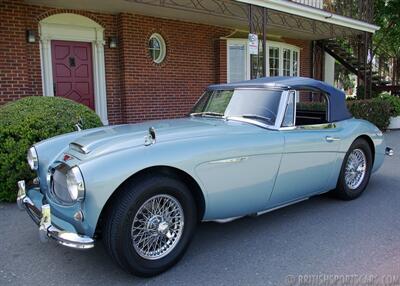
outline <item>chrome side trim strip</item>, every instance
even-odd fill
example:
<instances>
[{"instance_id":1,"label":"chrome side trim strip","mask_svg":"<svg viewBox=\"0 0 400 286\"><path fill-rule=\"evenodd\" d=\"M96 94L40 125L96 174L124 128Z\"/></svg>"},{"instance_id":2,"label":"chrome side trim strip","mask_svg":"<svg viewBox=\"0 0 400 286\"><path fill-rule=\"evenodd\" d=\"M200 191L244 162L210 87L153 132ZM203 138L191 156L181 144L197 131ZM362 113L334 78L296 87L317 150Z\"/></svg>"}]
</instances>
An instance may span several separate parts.
<instances>
[{"instance_id":1,"label":"chrome side trim strip","mask_svg":"<svg viewBox=\"0 0 400 286\"><path fill-rule=\"evenodd\" d=\"M300 199L284 204L283 204L273 208L258 212L254 214L250 214L243 216L230 217L228 218L222 219L208 220L204 220L204 222L213 221L213 222L222 223L227 223L246 216L259 216L272 211L277 210L281 208L304 201L309 199L309 197L307 197L305 198Z\"/></svg>"},{"instance_id":2,"label":"chrome side trim strip","mask_svg":"<svg viewBox=\"0 0 400 286\"><path fill-rule=\"evenodd\" d=\"M283 208L287 206L301 202L309 199L309 197L305 197L307 198L304 198L297 200L281 205L278 206L264 211L258 212L257 211L257 216L263 215L263 214L274 211L275 210L279 210L277 209Z\"/></svg>"},{"instance_id":3,"label":"chrome side trim strip","mask_svg":"<svg viewBox=\"0 0 400 286\"><path fill-rule=\"evenodd\" d=\"M239 157L235 158L231 158L219 160L214 161L210 161L209 164L217 164L234 163L238 163L243 161L248 160L248 157Z\"/></svg>"}]
</instances>

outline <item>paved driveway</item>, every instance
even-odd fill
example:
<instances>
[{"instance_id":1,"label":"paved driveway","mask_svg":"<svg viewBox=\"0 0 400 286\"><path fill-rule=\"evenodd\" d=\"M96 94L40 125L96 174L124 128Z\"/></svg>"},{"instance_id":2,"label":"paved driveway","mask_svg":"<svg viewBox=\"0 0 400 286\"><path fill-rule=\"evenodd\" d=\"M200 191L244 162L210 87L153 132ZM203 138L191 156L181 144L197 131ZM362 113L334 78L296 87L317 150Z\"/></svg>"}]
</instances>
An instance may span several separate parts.
<instances>
[{"instance_id":1,"label":"paved driveway","mask_svg":"<svg viewBox=\"0 0 400 286\"><path fill-rule=\"evenodd\" d=\"M84 251L70 250L52 243L42 245L38 240L37 229L26 214L18 211L15 205L0 204L0 285L164 285L287 285L286 280L288 275L293 275L295 280L297 275L308 274L377 275L377 279L384 279L388 282L398 278L396 286L400 284L400 131L386 133L388 145L394 147L397 152L393 158L388 158L379 172L373 175L368 188L362 197L355 201L344 202L322 196L255 218L244 218L227 224L203 223L199 228L192 244L183 260L174 268L166 273L152 279L141 279L126 274L116 267L100 244L92 250ZM330 283L317 285L342 285ZM389 274L398 276L383 276Z\"/></svg>"}]
</instances>

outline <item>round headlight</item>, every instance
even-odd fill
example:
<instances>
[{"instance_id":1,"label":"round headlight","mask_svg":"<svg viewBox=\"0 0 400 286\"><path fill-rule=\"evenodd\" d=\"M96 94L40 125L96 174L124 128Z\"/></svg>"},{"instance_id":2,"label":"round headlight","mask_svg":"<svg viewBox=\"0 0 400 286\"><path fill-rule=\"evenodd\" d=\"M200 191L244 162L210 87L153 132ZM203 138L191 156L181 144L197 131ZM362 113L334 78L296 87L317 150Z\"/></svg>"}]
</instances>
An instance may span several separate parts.
<instances>
[{"instance_id":1,"label":"round headlight","mask_svg":"<svg viewBox=\"0 0 400 286\"><path fill-rule=\"evenodd\" d=\"M37 170L38 168L38 158L36 150L34 147L31 147L28 151L27 156L27 160L29 165L32 170Z\"/></svg>"},{"instance_id":2,"label":"round headlight","mask_svg":"<svg viewBox=\"0 0 400 286\"><path fill-rule=\"evenodd\" d=\"M85 189L84 182L80 169L76 166L74 167L73 167L67 172L66 176L67 188L72 201L75 201L79 199L83 199L84 197L84 193Z\"/></svg>"}]
</instances>

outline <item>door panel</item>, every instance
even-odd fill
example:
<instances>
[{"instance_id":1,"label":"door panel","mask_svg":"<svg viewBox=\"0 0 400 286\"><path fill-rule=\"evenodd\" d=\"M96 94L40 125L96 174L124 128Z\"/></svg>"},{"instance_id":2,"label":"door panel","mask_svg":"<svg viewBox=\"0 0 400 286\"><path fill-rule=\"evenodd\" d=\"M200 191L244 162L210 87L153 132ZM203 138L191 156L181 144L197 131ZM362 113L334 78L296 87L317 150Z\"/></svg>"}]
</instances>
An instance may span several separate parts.
<instances>
[{"instance_id":1,"label":"door panel","mask_svg":"<svg viewBox=\"0 0 400 286\"><path fill-rule=\"evenodd\" d=\"M239 216L260 211L265 209L274 185L275 179L278 171L283 149L283 137L281 133L277 131L270 131L260 128L260 132L251 136L241 135L230 139L226 143L219 142L218 145L223 146L223 150L216 150L211 161L206 161L196 167L196 172L202 183L204 189L207 193L207 206L205 219L215 219Z\"/></svg>"},{"instance_id":2,"label":"door panel","mask_svg":"<svg viewBox=\"0 0 400 286\"><path fill-rule=\"evenodd\" d=\"M61 96L75 101L94 109L93 69L92 52L91 43L67 41L51 41L52 55L53 77L55 96Z\"/></svg>"},{"instance_id":3,"label":"door panel","mask_svg":"<svg viewBox=\"0 0 400 286\"><path fill-rule=\"evenodd\" d=\"M338 152L340 145L340 140L328 141L329 137L336 139L340 139L341 135L341 129L332 124L327 124L330 128L311 130L305 129L299 129L283 131L285 142L285 148L278 176L276 182L275 187L268 205L273 206L288 202L315 194L326 190L329 181L333 172L333 168L338 157Z\"/></svg>"}]
</instances>

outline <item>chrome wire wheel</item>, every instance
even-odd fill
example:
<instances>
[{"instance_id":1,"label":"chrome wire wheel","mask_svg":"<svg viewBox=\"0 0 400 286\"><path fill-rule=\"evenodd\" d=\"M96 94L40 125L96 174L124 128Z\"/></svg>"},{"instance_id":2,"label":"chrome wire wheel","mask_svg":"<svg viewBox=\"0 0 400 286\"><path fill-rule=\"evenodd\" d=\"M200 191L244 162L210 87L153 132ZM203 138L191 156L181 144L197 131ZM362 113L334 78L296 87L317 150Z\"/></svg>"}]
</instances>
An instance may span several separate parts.
<instances>
[{"instance_id":1,"label":"chrome wire wheel","mask_svg":"<svg viewBox=\"0 0 400 286\"><path fill-rule=\"evenodd\" d=\"M345 169L345 183L349 189L354 190L358 188L362 183L366 174L367 166L367 161L366 156L363 150L359 149L354 149L350 154L347 161Z\"/></svg>"},{"instance_id":2,"label":"chrome wire wheel","mask_svg":"<svg viewBox=\"0 0 400 286\"><path fill-rule=\"evenodd\" d=\"M181 238L184 226L184 214L183 209L179 201L170 195L162 194L151 197L138 210L133 220L131 231L131 236L133 245L137 253L142 257L146 259L153 260L159 259L169 254L176 246Z\"/></svg>"}]
</instances>

